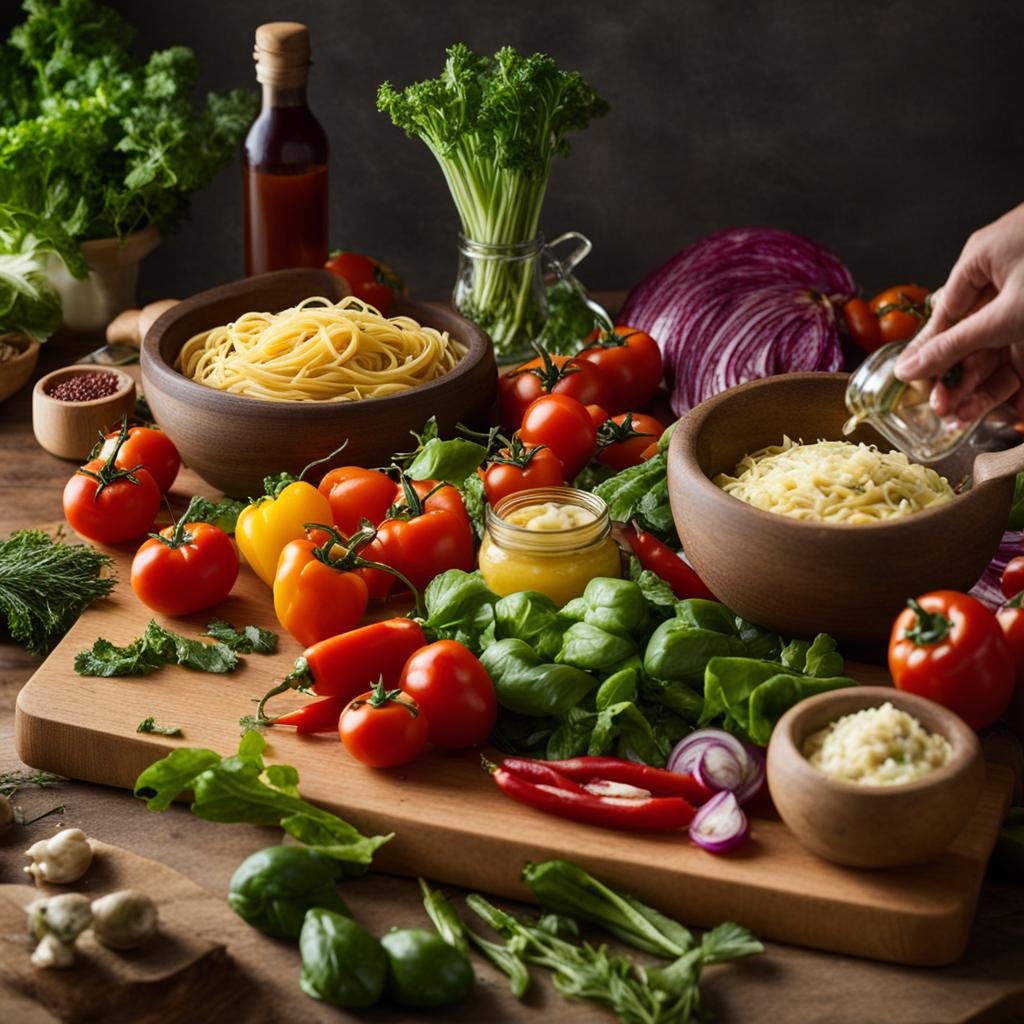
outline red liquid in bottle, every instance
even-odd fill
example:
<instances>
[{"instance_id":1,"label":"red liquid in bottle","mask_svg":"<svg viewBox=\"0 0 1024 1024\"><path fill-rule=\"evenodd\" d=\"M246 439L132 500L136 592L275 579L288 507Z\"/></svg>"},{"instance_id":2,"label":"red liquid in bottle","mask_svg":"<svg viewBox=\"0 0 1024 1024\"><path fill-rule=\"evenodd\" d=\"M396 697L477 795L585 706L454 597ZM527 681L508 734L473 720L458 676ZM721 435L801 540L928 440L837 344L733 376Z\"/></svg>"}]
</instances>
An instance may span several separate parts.
<instances>
[{"instance_id":1,"label":"red liquid in bottle","mask_svg":"<svg viewBox=\"0 0 1024 1024\"><path fill-rule=\"evenodd\" d=\"M296 77L303 81L308 61L308 39L302 26L287 24L264 25L257 33L258 76L263 83L263 107L242 145L245 264L247 275L299 266L322 267L328 256L328 148L325 133L307 106L305 85L297 84ZM270 45L280 46L283 28L285 47L298 44L298 68L287 66L282 73L274 63L291 59L286 55L260 53L261 33L273 29Z\"/></svg>"}]
</instances>

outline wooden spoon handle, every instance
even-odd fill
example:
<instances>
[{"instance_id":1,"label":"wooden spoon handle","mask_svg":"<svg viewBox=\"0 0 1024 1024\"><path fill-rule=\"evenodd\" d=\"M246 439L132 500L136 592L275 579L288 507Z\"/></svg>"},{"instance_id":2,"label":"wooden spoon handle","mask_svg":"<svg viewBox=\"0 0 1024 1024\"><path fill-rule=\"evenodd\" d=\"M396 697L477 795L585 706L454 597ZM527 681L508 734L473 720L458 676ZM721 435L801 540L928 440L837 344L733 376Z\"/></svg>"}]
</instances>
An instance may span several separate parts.
<instances>
[{"instance_id":1,"label":"wooden spoon handle","mask_svg":"<svg viewBox=\"0 0 1024 1024\"><path fill-rule=\"evenodd\" d=\"M1002 451L981 453L975 459L973 468L974 488L995 481L1024 472L1024 443Z\"/></svg>"}]
</instances>

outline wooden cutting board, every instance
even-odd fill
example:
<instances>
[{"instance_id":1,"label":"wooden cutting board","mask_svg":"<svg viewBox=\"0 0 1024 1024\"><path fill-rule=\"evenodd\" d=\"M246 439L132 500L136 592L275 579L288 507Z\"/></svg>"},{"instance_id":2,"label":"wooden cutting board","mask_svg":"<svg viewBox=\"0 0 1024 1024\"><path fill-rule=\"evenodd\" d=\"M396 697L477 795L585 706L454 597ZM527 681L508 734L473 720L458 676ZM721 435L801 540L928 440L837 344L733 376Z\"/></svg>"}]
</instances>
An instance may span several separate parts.
<instances>
[{"instance_id":1,"label":"wooden cutting board","mask_svg":"<svg viewBox=\"0 0 1024 1024\"><path fill-rule=\"evenodd\" d=\"M366 833L396 833L374 861L380 871L425 877L518 899L530 898L519 877L524 862L563 856L690 924L707 926L735 919L763 938L907 964L936 965L955 961L965 947L984 870L1011 793L1012 772L990 763L983 794L966 828L939 860L913 868L861 871L829 864L802 848L777 818L755 817L750 841L734 855L716 857L688 843L684 835L643 836L602 830L549 817L503 797L480 768L476 752L429 753L399 770L370 770L353 761L333 736L301 737L283 728L267 730L268 759L297 766L304 796L345 817ZM179 745L202 746L227 754L237 749L240 717L255 710L253 702L290 668L300 648L282 632L279 654L247 657L245 667L225 677L165 668L143 679L80 678L73 671L73 657L100 636L123 645L142 632L151 613L135 599L128 584L130 551L114 552L121 581L112 597L88 610L20 692L17 703L16 747L24 763L70 777L130 789L141 770ZM216 613L238 626L252 623L279 631L267 588L244 567L233 594ZM160 725L183 727L182 740L136 733L138 723L151 714ZM199 634L212 614L165 622L179 632ZM886 682L884 670L863 665L849 670L863 683ZM306 698L279 697L273 709L279 714Z\"/></svg>"}]
</instances>

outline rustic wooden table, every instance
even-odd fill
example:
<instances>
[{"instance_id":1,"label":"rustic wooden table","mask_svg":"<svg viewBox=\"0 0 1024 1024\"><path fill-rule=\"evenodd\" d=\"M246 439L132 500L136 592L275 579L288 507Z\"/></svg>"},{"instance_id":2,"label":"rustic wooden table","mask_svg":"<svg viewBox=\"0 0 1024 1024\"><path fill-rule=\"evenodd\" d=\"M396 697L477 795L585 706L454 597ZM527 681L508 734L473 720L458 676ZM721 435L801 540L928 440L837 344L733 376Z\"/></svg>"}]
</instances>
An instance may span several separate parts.
<instances>
[{"instance_id":1,"label":"rustic wooden table","mask_svg":"<svg viewBox=\"0 0 1024 1024\"><path fill-rule=\"evenodd\" d=\"M772 944L763 957L706 972L705 1001L723 1024L771 1019L778 1024L822 1021L831 1024L896 1021L902 1024L951 1024L955 1022L1024 1021L1024 888L992 880L983 888L970 947L963 960L953 967L933 970L901 968ZM52 790L24 789L17 797L29 818L60 802L66 808L59 822L177 869L209 892L222 897L233 869L250 852L277 841L278 831L241 825L216 825L194 819L183 806L155 816L122 791L69 781ZM30 386L0 407L0 538L16 529L61 519L60 493L73 465L51 457L37 446L32 433ZM509 994L503 978L478 961L479 994L445 1018L452 1021L593 1021L602 1017L591 1005L565 1002L541 977L524 1005ZM298 961L294 949L267 939L258 979L269 1018L293 1021L349 1019L302 996L297 985ZM380 933L392 925L426 927L417 887L412 880L374 876L351 884L345 895L356 916ZM40 663L9 642L0 644L0 772L21 767L13 748L14 707L18 690ZM59 821L55 815L0 837L0 882L20 881L21 852L30 841L53 832ZM73 361L99 344L95 337L56 338L45 346L37 375ZM373 1019L398 1021L404 1017L384 1010ZM5 1011L0 992L0 1020L13 1019ZM743 906L736 906L736 917L742 921Z\"/></svg>"}]
</instances>

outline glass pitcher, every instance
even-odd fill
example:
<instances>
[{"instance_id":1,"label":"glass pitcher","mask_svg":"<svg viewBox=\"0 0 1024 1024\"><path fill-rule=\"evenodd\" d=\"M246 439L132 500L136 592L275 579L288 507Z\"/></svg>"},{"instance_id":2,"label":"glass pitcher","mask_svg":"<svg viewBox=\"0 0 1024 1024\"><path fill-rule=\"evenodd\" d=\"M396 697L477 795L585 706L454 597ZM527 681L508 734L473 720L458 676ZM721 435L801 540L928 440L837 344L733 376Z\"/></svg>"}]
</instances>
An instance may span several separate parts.
<instances>
[{"instance_id":1,"label":"glass pitcher","mask_svg":"<svg viewBox=\"0 0 1024 1024\"><path fill-rule=\"evenodd\" d=\"M548 317L548 291L560 283L569 282L579 287L572 275L573 270L591 251L592 243L579 232L569 231L548 243L541 234L528 241L506 245L475 242L460 233L458 269L451 302L458 312L489 332L499 364L519 362L534 355L531 344L540 338ZM576 244L566 257L559 257L555 250L569 242ZM596 314L608 314L583 297Z\"/></svg>"}]
</instances>

